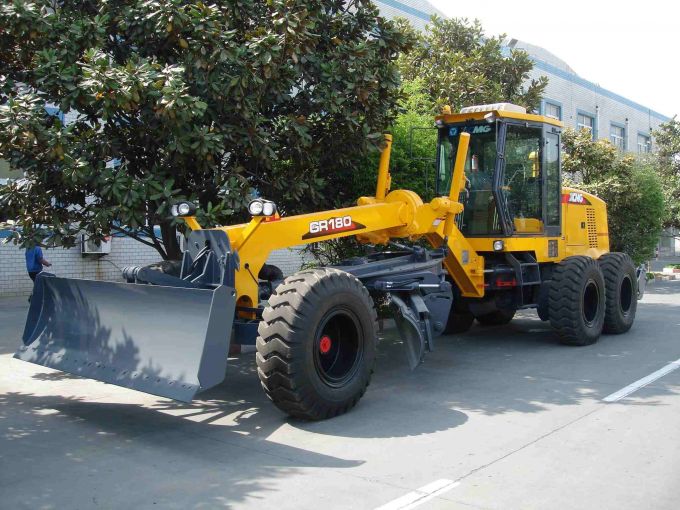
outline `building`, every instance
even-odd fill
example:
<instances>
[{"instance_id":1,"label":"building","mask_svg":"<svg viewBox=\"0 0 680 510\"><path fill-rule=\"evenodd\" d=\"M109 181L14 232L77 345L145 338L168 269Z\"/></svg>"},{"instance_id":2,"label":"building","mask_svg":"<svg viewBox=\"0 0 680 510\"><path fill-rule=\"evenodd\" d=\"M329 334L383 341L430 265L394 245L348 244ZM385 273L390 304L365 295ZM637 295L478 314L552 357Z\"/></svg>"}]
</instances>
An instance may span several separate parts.
<instances>
[{"instance_id":1,"label":"building","mask_svg":"<svg viewBox=\"0 0 680 510\"><path fill-rule=\"evenodd\" d=\"M443 13L435 8L425 0L374 0L374 2L379 9L382 15L388 18L402 17L407 19L413 27L419 30L424 30L433 15L436 15L443 18L446 17Z\"/></svg>"},{"instance_id":2,"label":"building","mask_svg":"<svg viewBox=\"0 0 680 510\"><path fill-rule=\"evenodd\" d=\"M535 63L531 78L546 76L549 81L540 108L540 113L560 119L566 127L591 130L595 139L607 139L623 151L638 153L647 153L653 150L652 130L670 118L647 107L604 88L580 76L565 62L546 49L515 39L507 39L504 50L508 53L513 49L521 49L527 52ZM426 1L410 0L376 0L375 3L386 17L406 17L416 28L423 30L432 15L445 16Z\"/></svg>"},{"instance_id":3,"label":"building","mask_svg":"<svg viewBox=\"0 0 680 510\"><path fill-rule=\"evenodd\" d=\"M652 130L657 129L660 124L669 121L669 117L602 87L579 76L568 64L545 49L516 39L509 39L506 46L507 51L514 49L522 49L530 55L534 62L534 68L531 74L532 79L547 75L549 81L540 108L540 113L560 119L566 127L591 130L594 139L606 139L623 151L635 153L647 153L653 150Z\"/></svg>"}]
</instances>

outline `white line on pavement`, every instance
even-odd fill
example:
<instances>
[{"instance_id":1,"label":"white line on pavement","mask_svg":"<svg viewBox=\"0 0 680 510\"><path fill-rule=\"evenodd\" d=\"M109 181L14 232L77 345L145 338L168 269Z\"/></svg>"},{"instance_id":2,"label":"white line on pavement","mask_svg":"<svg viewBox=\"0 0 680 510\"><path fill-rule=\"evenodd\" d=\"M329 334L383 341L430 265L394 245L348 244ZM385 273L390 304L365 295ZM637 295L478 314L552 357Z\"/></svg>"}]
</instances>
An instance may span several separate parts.
<instances>
[{"instance_id":1,"label":"white line on pavement","mask_svg":"<svg viewBox=\"0 0 680 510\"><path fill-rule=\"evenodd\" d=\"M460 483L445 479L440 479L405 495L377 508L376 510L410 510L456 487Z\"/></svg>"},{"instance_id":2,"label":"white line on pavement","mask_svg":"<svg viewBox=\"0 0 680 510\"><path fill-rule=\"evenodd\" d=\"M655 381L680 367L680 359L672 362L662 368L643 378L609 395L602 400L606 402L616 402L628 396L639 389Z\"/></svg>"}]
</instances>

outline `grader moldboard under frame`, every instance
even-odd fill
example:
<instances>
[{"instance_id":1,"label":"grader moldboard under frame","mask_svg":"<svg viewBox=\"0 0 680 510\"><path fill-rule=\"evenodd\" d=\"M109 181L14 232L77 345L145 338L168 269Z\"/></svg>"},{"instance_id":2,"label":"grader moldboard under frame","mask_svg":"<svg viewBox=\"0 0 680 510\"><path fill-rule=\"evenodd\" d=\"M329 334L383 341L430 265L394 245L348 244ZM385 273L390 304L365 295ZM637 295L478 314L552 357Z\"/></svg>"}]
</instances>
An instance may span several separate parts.
<instances>
[{"instance_id":1,"label":"grader moldboard under frame","mask_svg":"<svg viewBox=\"0 0 680 510\"><path fill-rule=\"evenodd\" d=\"M565 344L585 345L595 342L602 332L623 333L632 326L636 310L637 273L627 254L609 253L606 206L598 197L560 186L560 121L528 113L518 106L503 103L466 108L461 113L438 115L437 197L425 204L413 190L390 190L390 135L381 156L375 197L361 197L355 207L288 217L278 216L274 203L259 199L248 205L253 220L246 224L203 230L194 217L195 207L188 203L174 204L173 211L191 228L179 273L170 274L147 267L126 269L127 283L68 279L42 273L37 279L21 346L15 358L185 402L225 379L230 344L256 344L258 374L266 394L283 411L303 419L323 419L346 412L360 400L372 376L377 340L375 297L388 299L412 368L418 365L440 334L467 330L474 320L486 325L510 322L517 309L536 308L541 319L550 321ZM301 271L284 279L278 269L264 264L272 250L354 235L362 244L386 244L395 239L426 239L433 248L404 247L352 259L339 266Z\"/></svg>"}]
</instances>

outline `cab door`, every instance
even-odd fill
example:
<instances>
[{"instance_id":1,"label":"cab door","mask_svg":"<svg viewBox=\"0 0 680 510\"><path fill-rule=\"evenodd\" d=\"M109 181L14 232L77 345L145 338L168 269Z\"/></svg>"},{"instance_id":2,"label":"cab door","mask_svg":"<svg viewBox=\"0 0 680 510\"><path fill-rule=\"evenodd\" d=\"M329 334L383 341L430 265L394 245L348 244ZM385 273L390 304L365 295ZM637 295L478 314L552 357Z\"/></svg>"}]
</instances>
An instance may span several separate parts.
<instances>
[{"instance_id":1,"label":"cab door","mask_svg":"<svg viewBox=\"0 0 680 510\"><path fill-rule=\"evenodd\" d=\"M509 235L526 235L541 236L545 234L545 218L544 211L545 193L541 159L543 136L541 125L525 123L519 124L509 122L506 126L504 141L501 151L502 158L495 186L500 198L504 215L504 223Z\"/></svg>"},{"instance_id":2,"label":"cab door","mask_svg":"<svg viewBox=\"0 0 680 510\"><path fill-rule=\"evenodd\" d=\"M543 206L545 230L545 234L550 237L556 237L561 235L561 179L560 130L553 126L544 126L543 131L542 156L541 154L543 182Z\"/></svg>"}]
</instances>

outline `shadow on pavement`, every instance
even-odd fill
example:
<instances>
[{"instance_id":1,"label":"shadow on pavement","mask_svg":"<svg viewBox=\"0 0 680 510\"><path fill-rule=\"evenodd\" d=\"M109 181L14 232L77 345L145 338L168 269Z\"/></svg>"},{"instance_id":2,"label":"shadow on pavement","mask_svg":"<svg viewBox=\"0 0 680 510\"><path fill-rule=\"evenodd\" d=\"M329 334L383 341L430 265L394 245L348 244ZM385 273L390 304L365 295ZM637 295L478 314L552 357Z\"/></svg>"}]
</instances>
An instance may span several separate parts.
<instances>
[{"instance_id":1,"label":"shadow on pavement","mask_svg":"<svg viewBox=\"0 0 680 510\"><path fill-rule=\"evenodd\" d=\"M210 420L196 422L153 409L131 404L107 403L51 395L42 396L16 392L0 395L0 488L5 506L16 509L19 504L34 508L50 506L93 507L100 503L105 507L114 507L113 501L125 501L147 505L158 503L160 508L189 508L200 502L208 507L227 506L276 489L276 478L289 476L311 467L343 469L362 465L362 460L343 459L265 440L258 428L267 424L261 420L248 421L245 415L258 416L259 410L239 411L243 403L223 403L240 415L237 427L213 427ZM42 480L37 485L29 480Z\"/></svg>"},{"instance_id":2,"label":"shadow on pavement","mask_svg":"<svg viewBox=\"0 0 680 510\"><path fill-rule=\"evenodd\" d=\"M76 375L65 372L56 371L54 372L41 372L33 374L31 377L36 380L41 381L62 381L67 380L80 379L81 377Z\"/></svg>"},{"instance_id":3,"label":"shadow on pavement","mask_svg":"<svg viewBox=\"0 0 680 510\"><path fill-rule=\"evenodd\" d=\"M347 461L277 444L266 439L283 425L323 435L362 438L382 438L415 436L463 426L467 421L469 412L493 415L510 412L537 413L554 406L566 406L595 401L660 367L658 353L649 355L639 344L660 335L677 335L676 321L664 320L670 316L678 316L679 306L663 303L646 303L640 302L638 319L630 333L618 336L604 335L596 345L580 348L561 345L548 323L540 322L533 312L522 312L508 326L492 327L474 326L467 334L438 338L435 352L427 354L425 363L413 371L409 371L403 351L394 331L388 331L380 347L373 381L362 401L349 414L322 422L303 422L290 419L272 405L261 390L252 353L229 360L225 383L199 395L190 405L160 398L151 408L124 404L107 404L53 396L39 397L24 393L0 394L0 423L10 423L11 408L26 416L43 408L57 409L60 420L85 421L106 434L148 437L140 440L163 443L165 448L183 450L184 446L165 443L153 434L172 431L201 436L248 449L254 447L285 459L294 459L297 466L351 467L362 461ZM31 432L32 424L11 433L10 437L32 437L48 443L49 436ZM669 282L650 289L649 295L680 292L680 285ZM62 373L41 373L31 376L39 381L61 381L73 377ZM646 389L654 394L665 395L676 393L676 389L661 382ZM632 374L620 376L621 360L626 360ZM56 419L48 415L36 421Z\"/></svg>"}]
</instances>

